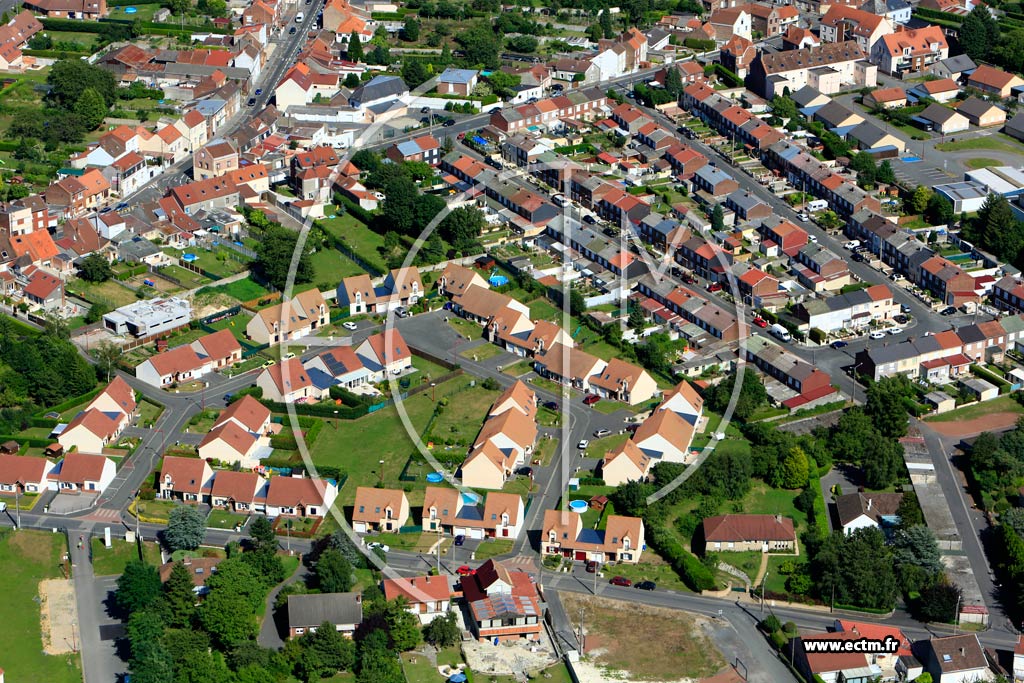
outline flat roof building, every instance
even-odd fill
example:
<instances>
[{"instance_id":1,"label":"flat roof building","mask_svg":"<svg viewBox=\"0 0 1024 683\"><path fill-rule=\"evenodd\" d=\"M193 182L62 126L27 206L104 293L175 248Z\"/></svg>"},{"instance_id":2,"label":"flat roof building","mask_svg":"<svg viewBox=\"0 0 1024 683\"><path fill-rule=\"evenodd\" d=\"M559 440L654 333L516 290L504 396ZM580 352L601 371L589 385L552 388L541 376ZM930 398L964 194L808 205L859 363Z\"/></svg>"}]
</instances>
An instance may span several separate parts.
<instances>
[{"instance_id":1,"label":"flat roof building","mask_svg":"<svg viewBox=\"0 0 1024 683\"><path fill-rule=\"evenodd\" d=\"M104 328L120 335L128 334L137 337L145 337L173 330L191 322L191 305L189 301L176 297L134 302L121 307L103 316Z\"/></svg>"}]
</instances>

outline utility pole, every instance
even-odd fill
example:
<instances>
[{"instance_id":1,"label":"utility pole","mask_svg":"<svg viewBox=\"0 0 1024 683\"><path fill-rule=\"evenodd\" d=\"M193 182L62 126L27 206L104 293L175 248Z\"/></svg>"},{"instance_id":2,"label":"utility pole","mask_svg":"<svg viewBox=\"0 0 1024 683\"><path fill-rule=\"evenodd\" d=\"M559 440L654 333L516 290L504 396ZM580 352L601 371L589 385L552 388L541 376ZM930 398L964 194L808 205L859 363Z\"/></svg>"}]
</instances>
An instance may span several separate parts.
<instances>
[{"instance_id":1,"label":"utility pole","mask_svg":"<svg viewBox=\"0 0 1024 683\"><path fill-rule=\"evenodd\" d=\"M15 487L16 501L16 529L20 529L21 526L20 521L20 486L16 485Z\"/></svg>"},{"instance_id":2,"label":"utility pole","mask_svg":"<svg viewBox=\"0 0 1024 683\"><path fill-rule=\"evenodd\" d=\"M762 580L761 593L761 598L760 613L762 614L764 613L765 597L765 589L767 577L769 573L766 569L765 575Z\"/></svg>"},{"instance_id":3,"label":"utility pole","mask_svg":"<svg viewBox=\"0 0 1024 683\"><path fill-rule=\"evenodd\" d=\"M960 604L962 599L962 593L957 599L954 617L954 636L957 635L959 623Z\"/></svg>"}]
</instances>

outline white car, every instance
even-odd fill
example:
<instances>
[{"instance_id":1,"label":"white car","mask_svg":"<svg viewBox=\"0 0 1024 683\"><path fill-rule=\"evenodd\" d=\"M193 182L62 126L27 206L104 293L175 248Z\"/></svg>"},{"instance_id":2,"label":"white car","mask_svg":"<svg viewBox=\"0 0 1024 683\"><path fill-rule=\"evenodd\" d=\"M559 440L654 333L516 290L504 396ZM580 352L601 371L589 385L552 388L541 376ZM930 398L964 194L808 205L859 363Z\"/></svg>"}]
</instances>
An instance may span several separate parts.
<instances>
[{"instance_id":1,"label":"white car","mask_svg":"<svg viewBox=\"0 0 1024 683\"><path fill-rule=\"evenodd\" d=\"M378 542L370 542L367 547L371 549L381 549L384 553L388 553L390 551L390 547L388 545Z\"/></svg>"},{"instance_id":2,"label":"white car","mask_svg":"<svg viewBox=\"0 0 1024 683\"><path fill-rule=\"evenodd\" d=\"M343 328L352 331L356 331L358 326L355 322L347 321L342 324Z\"/></svg>"},{"instance_id":3,"label":"white car","mask_svg":"<svg viewBox=\"0 0 1024 683\"><path fill-rule=\"evenodd\" d=\"M869 334L870 339L878 340L879 339L884 339L886 335L885 332L879 331L874 331Z\"/></svg>"},{"instance_id":4,"label":"white car","mask_svg":"<svg viewBox=\"0 0 1024 683\"><path fill-rule=\"evenodd\" d=\"M578 449L582 450L586 449L589 445L589 440L585 439L581 440L580 440L577 446Z\"/></svg>"},{"instance_id":5,"label":"white car","mask_svg":"<svg viewBox=\"0 0 1024 683\"><path fill-rule=\"evenodd\" d=\"M809 217L808 214L804 213L800 213L799 212L798 217L800 221L805 222L809 221Z\"/></svg>"},{"instance_id":6,"label":"white car","mask_svg":"<svg viewBox=\"0 0 1024 683\"><path fill-rule=\"evenodd\" d=\"M898 335L902 333L903 333L903 329L898 327L892 327L885 330L891 335Z\"/></svg>"}]
</instances>

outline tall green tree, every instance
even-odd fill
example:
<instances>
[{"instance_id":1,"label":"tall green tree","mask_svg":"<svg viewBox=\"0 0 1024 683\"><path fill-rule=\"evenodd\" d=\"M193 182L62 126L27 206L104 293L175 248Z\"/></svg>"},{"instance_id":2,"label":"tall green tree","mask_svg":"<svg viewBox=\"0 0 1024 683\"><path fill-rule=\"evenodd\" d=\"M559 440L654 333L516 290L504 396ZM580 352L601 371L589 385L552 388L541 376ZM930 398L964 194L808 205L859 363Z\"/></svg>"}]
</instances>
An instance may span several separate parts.
<instances>
[{"instance_id":1,"label":"tall green tree","mask_svg":"<svg viewBox=\"0 0 1024 683\"><path fill-rule=\"evenodd\" d=\"M190 572L181 561L174 563L169 577L163 586L164 610L168 624L172 627L181 628L189 626L195 613L196 596Z\"/></svg>"},{"instance_id":2,"label":"tall green tree","mask_svg":"<svg viewBox=\"0 0 1024 683\"><path fill-rule=\"evenodd\" d=\"M285 290L289 274L292 270L292 261L298 242L298 233L287 229L277 224L271 224L263 231L256 248L256 258L251 265L252 272L261 280L270 284L278 290ZM294 270L294 285L312 282L314 275L313 265L311 259L311 244L307 239Z\"/></svg>"},{"instance_id":3,"label":"tall green tree","mask_svg":"<svg viewBox=\"0 0 1024 683\"><path fill-rule=\"evenodd\" d=\"M53 64L47 76L47 84L51 87L48 96L56 105L69 110L78 102L85 90L90 89L94 90L102 97L107 109L116 102L116 84L112 73L106 70L79 59L61 59Z\"/></svg>"},{"instance_id":4,"label":"tall green tree","mask_svg":"<svg viewBox=\"0 0 1024 683\"><path fill-rule=\"evenodd\" d=\"M711 221L712 231L719 232L723 230L725 226L724 221L724 210L720 204L716 204L713 209L711 215Z\"/></svg>"},{"instance_id":5,"label":"tall green tree","mask_svg":"<svg viewBox=\"0 0 1024 683\"><path fill-rule=\"evenodd\" d=\"M781 463L781 472L779 480L782 487L788 489L797 489L805 487L808 482L810 467L807 455L801 447L797 446L792 449Z\"/></svg>"},{"instance_id":6,"label":"tall green tree","mask_svg":"<svg viewBox=\"0 0 1024 683\"><path fill-rule=\"evenodd\" d=\"M419 40L420 34L420 22L414 17L408 17L405 21L400 33L400 38L405 41L410 42L415 42Z\"/></svg>"},{"instance_id":7,"label":"tall green tree","mask_svg":"<svg viewBox=\"0 0 1024 683\"><path fill-rule=\"evenodd\" d=\"M879 166L876 175L876 180L881 183L891 185L897 183L895 173L889 160L884 160Z\"/></svg>"},{"instance_id":8,"label":"tall green tree","mask_svg":"<svg viewBox=\"0 0 1024 683\"><path fill-rule=\"evenodd\" d=\"M199 547L205 535L205 519L196 507L189 505L180 505L173 508L168 516L168 524L163 533L164 542L172 551L183 550L193 550Z\"/></svg>"},{"instance_id":9,"label":"tall green tree","mask_svg":"<svg viewBox=\"0 0 1024 683\"><path fill-rule=\"evenodd\" d=\"M456 616L454 612L449 612L445 614L436 616L424 629L424 640L438 648L445 648L454 646L459 642L460 632Z\"/></svg>"},{"instance_id":10,"label":"tall green tree","mask_svg":"<svg viewBox=\"0 0 1024 683\"><path fill-rule=\"evenodd\" d=\"M906 565L913 565L919 567L930 574L939 574L943 568L940 550L934 533L926 526L921 525L898 530L893 536L891 544L894 562L899 566Z\"/></svg>"},{"instance_id":11,"label":"tall green tree","mask_svg":"<svg viewBox=\"0 0 1024 683\"><path fill-rule=\"evenodd\" d=\"M107 340L101 340L97 345L90 350L90 353L96 361L97 374L101 380L109 382L119 363L123 354L122 349L118 345L111 341Z\"/></svg>"},{"instance_id":12,"label":"tall green tree","mask_svg":"<svg viewBox=\"0 0 1024 683\"><path fill-rule=\"evenodd\" d=\"M925 215L926 219L933 225L949 225L953 222L955 214L953 204L944 196L938 193L933 193L926 206Z\"/></svg>"},{"instance_id":13,"label":"tall green tree","mask_svg":"<svg viewBox=\"0 0 1024 683\"><path fill-rule=\"evenodd\" d=\"M115 602L120 609L130 613L153 605L160 596L162 591L162 585L156 568L139 560L131 560L125 567L124 571L117 581L117 588L115 594Z\"/></svg>"},{"instance_id":14,"label":"tall green tree","mask_svg":"<svg viewBox=\"0 0 1024 683\"><path fill-rule=\"evenodd\" d=\"M349 61L356 62L361 62L364 58L364 50L358 33L354 29L350 34L347 46L347 57Z\"/></svg>"},{"instance_id":15,"label":"tall green tree","mask_svg":"<svg viewBox=\"0 0 1024 683\"><path fill-rule=\"evenodd\" d=\"M865 406L865 413L872 421L877 430L885 436L898 438L904 436L907 430L908 418L905 402L907 398L913 394L913 388L907 377L900 375L882 379L870 385L867 391L867 400Z\"/></svg>"},{"instance_id":16,"label":"tall green tree","mask_svg":"<svg viewBox=\"0 0 1024 683\"><path fill-rule=\"evenodd\" d=\"M920 185L916 187L911 200L911 206L914 212L919 214L923 214L927 208L928 202L932 195L932 189L925 185Z\"/></svg>"},{"instance_id":17,"label":"tall green tree","mask_svg":"<svg viewBox=\"0 0 1024 683\"><path fill-rule=\"evenodd\" d=\"M80 277L88 282L97 283L103 282L110 279L114 274L109 262L98 253L88 254L79 264L78 267Z\"/></svg>"},{"instance_id":18,"label":"tall green tree","mask_svg":"<svg viewBox=\"0 0 1024 683\"><path fill-rule=\"evenodd\" d=\"M416 88L430 79L430 75L422 62L415 59L406 59L402 66L401 73L401 77L408 87L412 89Z\"/></svg>"},{"instance_id":19,"label":"tall green tree","mask_svg":"<svg viewBox=\"0 0 1024 683\"><path fill-rule=\"evenodd\" d=\"M667 70L664 87L667 92L674 97L678 98L684 89L681 75L679 69L672 65L668 65Z\"/></svg>"},{"instance_id":20,"label":"tall green tree","mask_svg":"<svg viewBox=\"0 0 1024 683\"><path fill-rule=\"evenodd\" d=\"M502 98L506 98L510 97L515 93L514 88L519 85L521 81L521 77L515 74L511 74L501 71L494 71L487 79L494 94Z\"/></svg>"},{"instance_id":21,"label":"tall green tree","mask_svg":"<svg viewBox=\"0 0 1024 683\"><path fill-rule=\"evenodd\" d=\"M898 442L893 438L884 436L876 431L867 437L863 445L862 465L865 482L868 488L876 490L884 489L895 483L902 465L902 450Z\"/></svg>"},{"instance_id":22,"label":"tall green tree","mask_svg":"<svg viewBox=\"0 0 1024 683\"><path fill-rule=\"evenodd\" d=\"M417 616L408 611L408 601L402 596L388 602L385 611L385 620L392 645L398 651L408 651L414 649L421 641L422 636L419 621Z\"/></svg>"},{"instance_id":23,"label":"tall green tree","mask_svg":"<svg viewBox=\"0 0 1024 683\"><path fill-rule=\"evenodd\" d=\"M977 4L967 16L961 24L958 35L961 47L967 55L977 62L985 61L999 44L1000 31L998 23L991 15L987 6Z\"/></svg>"},{"instance_id":24,"label":"tall green tree","mask_svg":"<svg viewBox=\"0 0 1024 683\"><path fill-rule=\"evenodd\" d=\"M370 632L359 644L359 669L357 677L357 683L404 683L405 678L395 652L389 647L387 633L383 630L378 629Z\"/></svg>"},{"instance_id":25,"label":"tall green tree","mask_svg":"<svg viewBox=\"0 0 1024 683\"><path fill-rule=\"evenodd\" d=\"M464 62L471 67L479 65L487 68L496 69L500 64L501 42L496 35L491 26L485 23L477 22L455 35L456 42L461 46L464 56Z\"/></svg>"},{"instance_id":26,"label":"tall green tree","mask_svg":"<svg viewBox=\"0 0 1024 683\"><path fill-rule=\"evenodd\" d=\"M318 585L323 593L332 593L349 592L353 584L353 571L352 566L339 550L332 548L327 548L320 555L314 567Z\"/></svg>"},{"instance_id":27,"label":"tall green tree","mask_svg":"<svg viewBox=\"0 0 1024 683\"><path fill-rule=\"evenodd\" d=\"M230 587L211 590L204 600L198 611L199 619L203 627L221 647L227 647L239 642L253 638L256 634L257 619L251 602L246 596Z\"/></svg>"},{"instance_id":28,"label":"tall green tree","mask_svg":"<svg viewBox=\"0 0 1024 683\"><path fill-rule=\"evenodd\" d=\"M87 130L94 130L102 124L108 112L108 108L100 94L93 88L86 88L74 106L74 111L80 118Z\"/></svg>"},{"instance_id":29,"label":"tall green tree","mask_svg":"<svg viewBox=\"0 0 1024 683\"><path fill-rule=\"evenodd\" d=\"M479 238L486 224L486 220L480 210L472 206L463 206L454 208L438 225L438 231L443 239L449 243L455 250L465 254L470 254L479 248Z\"/></svg>"},{"instance_id":30,"label":"tall green tree","mask_svg":"<svg viewBox=\"0 0 1024 683\"><path fill-rule=\"evenodd\" d=\"M607 8L602 10L599 16L598 21L602 31L603 37L607 39L613 38L615 34L610 13Z\"/></svg>"},{"instance_id":31,"label":"tall green tree","mask_svg":"<svg viewBox=\"0 0 1024 683\"><path fill-rule=\"evenodd\" d=\"M306 681L313 681L332 676L336 673L351 670L355 662L355 646L352 640L343 636L331 623L325 621L314 632L304 634L300 640L303 651L300 663Z\"/></svg>"}]
</instances>

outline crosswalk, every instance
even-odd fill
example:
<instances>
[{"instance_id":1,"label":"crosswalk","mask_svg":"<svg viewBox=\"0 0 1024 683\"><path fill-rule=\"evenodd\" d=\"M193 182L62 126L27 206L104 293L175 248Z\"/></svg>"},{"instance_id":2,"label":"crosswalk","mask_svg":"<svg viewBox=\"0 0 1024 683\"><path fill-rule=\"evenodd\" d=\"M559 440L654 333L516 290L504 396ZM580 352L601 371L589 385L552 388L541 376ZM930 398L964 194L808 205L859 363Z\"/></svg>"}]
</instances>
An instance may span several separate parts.
<instances>
[{"instance_id":1,"label":"crosswalk","mask_svg":"<svg viewBox=\"0 0 1024 683\"><path fill-rule=\"evenodd\" d=\"M115 520L120 520L120 511L115 509L103 508L97 508L91 513L83 518L84 520L98 522L109 522Z\"/></svg>"}]
</instances>

